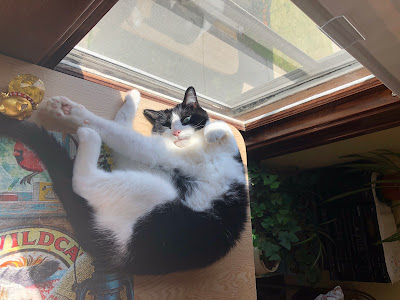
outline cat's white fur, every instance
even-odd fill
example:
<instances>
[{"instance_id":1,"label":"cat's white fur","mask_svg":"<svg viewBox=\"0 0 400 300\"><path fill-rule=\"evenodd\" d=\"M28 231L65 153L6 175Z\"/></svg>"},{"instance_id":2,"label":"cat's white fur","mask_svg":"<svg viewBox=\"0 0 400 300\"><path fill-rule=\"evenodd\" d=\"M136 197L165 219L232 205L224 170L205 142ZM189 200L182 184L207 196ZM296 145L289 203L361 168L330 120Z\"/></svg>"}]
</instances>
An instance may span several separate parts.
<instances>
[{"instance_id":1,"label":"cat's white fur","mask_svg":"<svg viewBox=\"0 0 400 300\"><path fill-rule=\"evenodd\" d=\"M87 200L96 211L96 221L100 229L107 229L113 232L121 248L125 247L132 234L133 227L139 218L147 214L156 206L177 199L178 195L170 177L164 170L171 171L175 168L185 171L186 175L197 178L197 186L183 203L196 211L210 210L212 200L228 191L231 182L245 183L242 165L232 157L238 153L238 148L232 132L228 125L222 121L208 122L204 128L196 131L190 126L182 125L178 117L174 116L171 128L166 130L162 135L143 136L132 129L132 122L140 100L140 92L133 90L126 95L125 102L113 121L103 119L65 97L54 97L48 101L47 109L50 113L78 127L79 146L74 167L73 184L75 192ZM113 150L113 157L117 170L108 173L97 168L97 162L100 152L101 140ZM183 142L173 135L174 130L180 130Z\"/></svg>"}]
</instances>

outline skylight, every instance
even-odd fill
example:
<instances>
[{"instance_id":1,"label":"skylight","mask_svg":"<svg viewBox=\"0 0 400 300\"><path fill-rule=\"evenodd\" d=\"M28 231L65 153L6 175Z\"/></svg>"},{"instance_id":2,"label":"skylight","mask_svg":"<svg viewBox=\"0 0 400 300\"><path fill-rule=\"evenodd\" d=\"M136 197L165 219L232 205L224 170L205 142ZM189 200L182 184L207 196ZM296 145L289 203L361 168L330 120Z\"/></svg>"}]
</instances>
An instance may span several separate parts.
<instances>
[{"instance_id":1,"label":"skylight","mask_svg":"<svg viewBox=\"0 0 400 300\"><path fill-rule=\"evenodd\" d=\"M204 0L200 1L182 0L175 1L161 0L120 0L77 46L66 59L95 69L99 67L101 72L130 82L135 85L178 99L188 86L194 86L205 106L220 113L233 117L277 101L300 90L360 68L360 66L349 54L342 50L320 31L316 25L289 0Z\"/></svg>"}]
</instances>

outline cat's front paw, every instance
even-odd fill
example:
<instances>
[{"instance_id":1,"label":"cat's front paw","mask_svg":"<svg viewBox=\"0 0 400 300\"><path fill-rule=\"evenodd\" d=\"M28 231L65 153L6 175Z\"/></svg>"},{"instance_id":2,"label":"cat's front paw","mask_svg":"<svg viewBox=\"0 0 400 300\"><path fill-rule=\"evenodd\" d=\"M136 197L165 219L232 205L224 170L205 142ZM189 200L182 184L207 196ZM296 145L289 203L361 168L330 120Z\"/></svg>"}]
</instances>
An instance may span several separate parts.
<instances>
[{"instance_id":1,"label":"cat's front paw","mask_svg":"<svg viewBox=\"0 0 400 300\"><path fill-rule=\"evenodd\" d=\"M101 143L101 138L99 134L94 130L90 128L86 127L80 127L77 131L77 133L79 140L80 143L84 142L86 143L100 145Z\"/></svg>"},{"instance_id":2,"label":"cat's front paw","mask_svg":"<svg viewBox=\"0 0 400 300\"><path fill-rule=\"evenodd\" d=\"M77 126L83 126L89 123L88 117L88 112L86 108L82 105L74 102L63 96L56 96L51 98L51 99L47 101L47 111L54 117L59 118L63 120L71 123Z\"/></svg>"},{"instance_id":3,"label":"cat's front paw","mask_svg":"<svg viewBox=\"0 0 400 300\"><path fill-rule=\"evenodd\" d=\"M204 134L206 142L210 144L218 141L228 134L229 130L229 128L227 124L223 122L217 121L212 123L205 127L205 131Z\"/></svg>"},{"instance_id":4,"label":"cat's front paw","mask_svg":"<svg viewBox=\"0 0 400 300\"><path fill-rule=\"evenodd\" d=\"M205 127L204 134L206 142L211 144L216 142L229 135L232 135L231 129L229 127L225 122L221 121L213 121L215 122L208 123Z\"/></svg>"},{"instance_id":5,"label":"cat's front paw","mask_svg":"<svg viewBox=\"0 0 400 300\"><path fill-rule=\"evenodd\" d=\"M225 131L218 129L213 129L215 130L210 130L210 131L205 137L207 143L214 143L219 140L225 135Z\"/></svg>"}]
</instances>

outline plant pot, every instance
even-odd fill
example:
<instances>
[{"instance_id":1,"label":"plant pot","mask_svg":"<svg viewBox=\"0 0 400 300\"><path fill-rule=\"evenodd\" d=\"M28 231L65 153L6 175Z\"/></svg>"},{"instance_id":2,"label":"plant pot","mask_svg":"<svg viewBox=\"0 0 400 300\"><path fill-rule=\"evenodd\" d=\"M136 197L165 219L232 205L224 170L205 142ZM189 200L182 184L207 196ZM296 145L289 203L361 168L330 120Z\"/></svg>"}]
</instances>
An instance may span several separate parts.
<instances>
[{"instance_id":1,"label":"plant pot","mask_svg":"<svg viewBox=\"0 0 400 300\"><path fill-rule=\"evenodd\" d=\"M269 273L274 273L278 268L280 264L280 261L278 261L271 267L267 267L262 259L261 260L262 251L257 248L253 247L254 253L254 257L255 271L256 277L261 277Z\"/></svg>"}]
</instances>

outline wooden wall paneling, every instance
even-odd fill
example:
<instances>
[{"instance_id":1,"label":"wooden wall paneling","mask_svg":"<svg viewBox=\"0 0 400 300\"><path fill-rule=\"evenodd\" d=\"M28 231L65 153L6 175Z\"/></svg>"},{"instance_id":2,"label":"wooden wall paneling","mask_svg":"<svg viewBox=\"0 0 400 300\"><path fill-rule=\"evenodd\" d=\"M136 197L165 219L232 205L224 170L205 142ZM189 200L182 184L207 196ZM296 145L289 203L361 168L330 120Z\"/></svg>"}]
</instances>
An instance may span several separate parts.
<instances>
[{"instance_id":1,"label":"wooden wall paneling","mask_svg":"<svg viewBox=\"0 0 400 300\"><path fill-rule=\"evenodd\" d=\"M22 0L18 1L10 0L1 1L0 20L0 26L3 30L0 33L0 53L29 62L53 68L100 19L118 0L38 0L34 1L28 0Z\"/></svg>"},{"instance_id":2,"label":"wooden wall paneling","mask_svg":"<svg viewBox=\"0 0 400 300\"><path fill-rule=\"evenodd\" d=\"M135 299L244 299L248 300L256 298L255 281L250 217L245 231L238 245L224 258L210 267L201 270L158 276L138 276L134 278ZM112 119L122 104L122 100L125 93L100 85L24 62L0 55L0 91L6 91L9 81L16 75L26 73L34 74L42 79L46 88L45 97L60 95L66 96L77 102L84 104L88 109L105 118ZM162 109L171 106L163 103L156 102L144 96L140 104L137 117L134 122L133 127L147 136L151 131L151 126L142 113L145 108ZM30 118L30 120L37 122L52 130L66 130L66 128L59 128L49 119L45 118L41 110L44 104L43 102ZM237 140L244 161L246 164L246 151L243 138L237 129L231 127Z\"/></svg>"}]
</instances>

